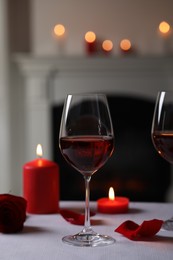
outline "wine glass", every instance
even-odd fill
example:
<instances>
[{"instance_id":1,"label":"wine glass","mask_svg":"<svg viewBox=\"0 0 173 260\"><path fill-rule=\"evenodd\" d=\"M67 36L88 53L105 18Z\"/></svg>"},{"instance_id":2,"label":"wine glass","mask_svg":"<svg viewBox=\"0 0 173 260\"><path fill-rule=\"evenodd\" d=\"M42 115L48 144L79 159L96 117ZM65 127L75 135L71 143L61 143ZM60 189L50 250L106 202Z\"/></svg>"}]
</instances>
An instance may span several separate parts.
<instances>
[{"instance_id":1,"label":"wine glass","mask_svg":"<svg viewBox=\"0 0 173 260\"><path fill-rule=\"evenodd\" d=\"M89 185L91 176L103 166L112 154L114 149L114 136L110 113L106 96L103 94L76 94L72 95L68 94L66 98L64 105L61 122L59 137L59 146L62 154L68 163L84 176L85 184L85 222L82 231L76 234L63 237L63 242L77 246L84 246L93 247L113 244L116 241L112 237L99 234L92 229L90 221L90 208L89 204L90 196L90 190Z\"/></svg>"},{"instance_id":2,"label":"wine glass","mask_svg":"<svg viewBox=\"0 0 173 260\"><path fill-rule=\"evenodd\" d=\"M159 91L157 95L153 117L151 133L152 141L156 150L158 151L159 155L163 157L163 158L171 164L173 164L173 92L169 91ZM162 229L169 230L173 230L173 217L163 222Z\"/></svg>"}]
</instances>

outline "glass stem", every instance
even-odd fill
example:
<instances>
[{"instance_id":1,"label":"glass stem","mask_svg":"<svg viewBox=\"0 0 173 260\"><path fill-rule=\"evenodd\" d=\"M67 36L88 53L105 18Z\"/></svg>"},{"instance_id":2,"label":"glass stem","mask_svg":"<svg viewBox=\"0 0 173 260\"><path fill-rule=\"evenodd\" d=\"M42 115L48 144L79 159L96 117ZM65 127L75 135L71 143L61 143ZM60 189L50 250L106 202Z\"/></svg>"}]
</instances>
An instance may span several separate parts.
<instances>
[{"instance_id":1,"label":"glass stem","mask_svg":"<svg viewBox=\"0 0 173 260\"><path fill-rule=\"evenodd\" d=\"M90 188L89 183L90 185L91 176L86 176L84 177L85 181L85 193L86 191L85 196L85 220L83 232L88 233L92 231L90 221L90 208L89 204L90 200Z\"/></svg>"}]
</instances>

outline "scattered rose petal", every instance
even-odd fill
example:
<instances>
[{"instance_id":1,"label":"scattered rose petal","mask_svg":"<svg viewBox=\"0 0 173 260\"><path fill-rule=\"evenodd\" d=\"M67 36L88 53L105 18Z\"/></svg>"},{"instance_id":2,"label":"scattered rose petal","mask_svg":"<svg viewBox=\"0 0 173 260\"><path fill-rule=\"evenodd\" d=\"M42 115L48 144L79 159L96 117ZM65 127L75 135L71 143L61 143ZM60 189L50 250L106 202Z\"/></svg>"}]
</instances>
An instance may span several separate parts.
<instances>
[{"instance_id":1,"label":"scattered rose petal","mask_svg":"<svg viewBox=\"0 0 173 260\"><path fill-rule=\"evenodd\" d=\"M162 220L154 219L153 220L149 220L145 221L140 225L139 225L132 221L128 220L122 223L119 227L115 229L115 232L117 232L132 240L137 240L142 238L143 237L151 237L155 235L160 229L163 223L163 221Z\"/></svg>"},{"instance_id":2,"label":"scattered rose petal","mask_svg":"<svg viewBox=\"0 0 173 260\"><path fill-rule=\"evenodd\" d=\"M61 215L64 219L72 224L77 225L84 225L85 215L77 212L75 212L71 210L65 209L61 209L60 212ZM90 212L90 216L94 216L95 214L94 212Z\"/></svg>"}]
</instances>

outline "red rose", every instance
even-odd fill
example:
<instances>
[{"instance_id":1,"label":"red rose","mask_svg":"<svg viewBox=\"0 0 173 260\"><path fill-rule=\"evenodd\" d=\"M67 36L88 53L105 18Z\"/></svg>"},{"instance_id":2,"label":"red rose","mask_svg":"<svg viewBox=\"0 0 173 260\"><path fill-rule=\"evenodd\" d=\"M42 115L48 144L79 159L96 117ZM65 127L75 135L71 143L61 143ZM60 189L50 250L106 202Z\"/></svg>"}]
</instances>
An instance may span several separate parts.
<instances>
[{"instance_id":1,"label":"red rose","mask_svg":"<svg viewBox=\"0 0 173 260\"><path fill-rule=\"evenodd\" d=\"M22 197L17 196L8 194L0 194L0 232L5 233L15 233L21 231L23 228L23 223L25 222L26 216L26 207L27 203L25 199Z\"/></svg>"}]
</instances>

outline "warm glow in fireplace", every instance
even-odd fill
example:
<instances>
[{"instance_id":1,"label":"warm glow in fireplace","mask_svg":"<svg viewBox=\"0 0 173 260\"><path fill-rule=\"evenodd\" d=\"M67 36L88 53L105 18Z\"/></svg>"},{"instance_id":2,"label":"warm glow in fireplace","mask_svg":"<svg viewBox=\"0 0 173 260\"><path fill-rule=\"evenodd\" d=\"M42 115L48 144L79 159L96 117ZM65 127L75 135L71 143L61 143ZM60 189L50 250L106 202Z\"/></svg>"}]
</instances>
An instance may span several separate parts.
<instances>
[{"instance_id":1,"label":"warm glow in fireplace","mask_svg":"<svg viewBox=\"0 0 173 260\"><path fill-rule=\"evenodd\" d=\"M94 32L90 31L88 31L85 35L85 40L89 43L91 43L95 41L96 39L96 34Z\"/></svg>"}]
</instances>

